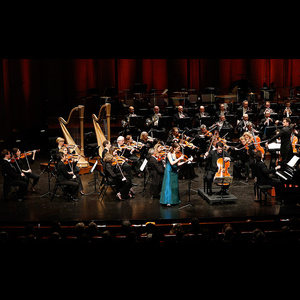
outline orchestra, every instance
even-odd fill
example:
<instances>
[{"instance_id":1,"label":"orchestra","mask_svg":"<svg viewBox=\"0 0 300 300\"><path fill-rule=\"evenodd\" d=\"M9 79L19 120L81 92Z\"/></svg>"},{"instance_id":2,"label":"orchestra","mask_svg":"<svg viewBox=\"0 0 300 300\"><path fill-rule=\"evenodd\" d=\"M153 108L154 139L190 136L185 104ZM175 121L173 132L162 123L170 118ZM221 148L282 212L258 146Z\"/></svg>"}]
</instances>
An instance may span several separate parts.
<instances>
[{"instance_id":1,"label":"orchestra","mask_svg":"<svg viewBox=\"0 0 300 300\"><path fill-rule=\"evenodd\" d=\"M162 115L166 116L167 112L158 105L153 107L148 116L144 116L145 126L141 128L130 128L130 119L138 116L139 110L135 111L134 106L129 106L127 115L120 121L124 130L111 140L106 140L102 143L103 149L99 161L110 182L118 183L117 196L118 200L131 199L133 194L134 177L142 177L145 171L141 171L142 163L147 160L146 167L151 176L151 197L159 200L166 166L166 162L177 162L179 178L188 178L186 174L179 176L185 161L192 171L198 162L198 167L204 168L204 176L207 182L209 196L213 194L212 187L214 182L220 182L219 178L232 177L238 180L245 180L246 184L251 179L264 180L276 186L277 192L281 194L279 180L267 181L264 174L274 174L282 164L286 164L294 155L299 156L298 132L290 117L295 116L295 112L291 107L291 103L287 102L282 110L276 113L272 109L269 101L262 105L260 109L256 108L256 118L250 117L254 109L251 105L251 101L244 100L236 110L232 111L232 106L222 103L207 111L207 106L202 104L187 113L184 105L178 105L169 115L171 121L167 129L162 130L163 135L153 137L159 130L159 120ZM68 200L77 201L77 193L85 194L81 179L81 167L77 166L77 162L81 156L74 152L79 145L66 144L66 138L56 137L57 147L49 151L58 177L68 188ZM12 183L19 186L19 199L23 199L29 184L33 192L41 177L32 171L30 164L34 162L37 150L28 151L23 153L17 148L13 148L11 152L7 150L2 150L3 166ZM193 119L192 128L180 128L178 120L189 117ZM269 144L280 142L279 151L269 150ZM263 163L268 154L272 163L268 169ZM222 183L222 192L226 194L230 184ZM281 159L275 164L275 155ZM168 156L171 147L173 152ZM230 115L235 117L227 120ZM152 130L155 127L158 131Z\"/></svg>"}]
</instances>

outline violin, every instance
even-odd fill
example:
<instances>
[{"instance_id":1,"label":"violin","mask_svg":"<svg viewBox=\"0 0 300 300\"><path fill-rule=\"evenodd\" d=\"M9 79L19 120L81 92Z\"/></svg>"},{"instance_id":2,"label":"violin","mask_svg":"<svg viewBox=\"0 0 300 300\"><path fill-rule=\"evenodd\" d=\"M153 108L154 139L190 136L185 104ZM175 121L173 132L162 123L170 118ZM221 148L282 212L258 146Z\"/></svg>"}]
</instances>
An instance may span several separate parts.
<instances>
[{"instance_id":1,"label":"violin","mask_svg":"<svg viewBox=\"0 0 300 300\"><path fill-rule=\"evenodd\" d=\"M39 152L40 150L39 148L38 150L26 151L28 152L21 153L20 157L18 158L23 159L27 156L28 156L32 155L34 151Z\"/></svg>"},{"instance_id":2,"label":"violin","mask_svg":"<svg viewBox=\"0 0 300 300\"><path fill-rule=\"evenodd\" d=\"M176 157L177 159L181 157L183 155L181 151L177 152L176 153ZM183 161L187 161L188 160L188 156L186 155L184 155Z\"/></svg>"},{"instance_id":3,"label":"violin","mask_svg":"<svg viewBox=\"0 0 300 300\"><path fill-rule=\"evenodd\" d=\"M118 164L123 164L126 160L127 159L123 156L120 156L118 155L114 157L112 163L111 162L112 166L114 166Z\"/></svg>"}]
</instances>

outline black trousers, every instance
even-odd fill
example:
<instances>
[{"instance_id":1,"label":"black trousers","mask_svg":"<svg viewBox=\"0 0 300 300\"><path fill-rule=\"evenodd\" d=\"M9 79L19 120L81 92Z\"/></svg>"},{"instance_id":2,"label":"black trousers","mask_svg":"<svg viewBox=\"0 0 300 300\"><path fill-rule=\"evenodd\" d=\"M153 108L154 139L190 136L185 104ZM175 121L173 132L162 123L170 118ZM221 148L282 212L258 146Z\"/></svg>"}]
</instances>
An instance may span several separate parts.
<instances>
[{"instance_id":1,"label":"black trousers","mask_svg":"<svg viewBox=\"0 0 300 300\"><path fill-rule=\"evenodd\" d=\"M76 181L76 179L73 180L68 180L60 181L60 184L68 186L67 187L67 188L66 192L70 194L75 197L75 195L76 197L79 189L80 184Z\"/></svg>"}]
</instances>

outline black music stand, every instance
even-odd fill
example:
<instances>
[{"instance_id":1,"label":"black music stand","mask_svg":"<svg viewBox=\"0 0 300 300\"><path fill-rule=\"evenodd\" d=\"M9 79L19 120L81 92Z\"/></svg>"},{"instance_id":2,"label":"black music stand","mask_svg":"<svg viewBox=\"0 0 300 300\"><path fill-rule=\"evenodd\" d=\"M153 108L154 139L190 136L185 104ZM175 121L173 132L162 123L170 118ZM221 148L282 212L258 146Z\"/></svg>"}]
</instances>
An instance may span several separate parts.
<instances>
[{"instance_id":1,"label":"black music stand","mask_svg":"<svg viewBox=\"0 0 300 300\"><path fill-rule=\"evenodd\" d=\"M276 127L274 126L266 126L264 130L264 134L265 134L267 138L270 138L274 133L276 129Z\"/></svg>"},{"instance_id":2,"label":"black music stand","mask_svg":"<svg viewBox=\"0 0 300 300\"><path fill-rule=\"evenodd\" d=\"M133 116L129 117L129 126L131 127L142 128L144 125L144 117L142 116Z\"/></svg>"},{"instance_id":3,"label":"black music stand","mask_svg":"<svg viewBox=\"0 0 300 300\"><path fill-rule=\"evenodd\" d=\"M197 193L197 191L192 189L191 188L191 170L194 168L189 167L187 168L188 180L188 196L189 194L188 200L188 204L185 205L179 208L179 210L180 210L187 207L191 207L195 210L194 205L193 206L190 202L190 198L191 190ZM195 163L196 162L190 162L185 165L190 165Z\"/></svg>"},{"instance_id":4,"label":"black music stand","mask_svg":"<svg viewBox=\"0 0 300 300\"><path fill-rule=\"evenodd\" d=\"M230 139L231 137L231 135L230 134L232 130L232 128L228 127L222 127L219 133L219 135L221 138L225 136L225 135L229 135Z\"/></svg>"},{"instance_id":5,"label":"black music stand","mask_svg":"<svg viewBox=\"0 0 300 300\"><path fill-rule=\"evenodd\" d=\"M158 126L156 126L160 129L164 128L169 129L173 128L172 127L172 116L160 116L158 120Z\"/></svg>"},{"instance_id":6,"label":"black music stand","mask_svg":"<svg viewBox=\"0 0 300 300\"><path fill-rule=\"evenodd\" d=\"M191 117L185 117L187 118L182 118L178 119L177 124L177 125L180 129L189 128L189 129L192 128L193 120L193 118Z\"/></svg>"}]
</instances>

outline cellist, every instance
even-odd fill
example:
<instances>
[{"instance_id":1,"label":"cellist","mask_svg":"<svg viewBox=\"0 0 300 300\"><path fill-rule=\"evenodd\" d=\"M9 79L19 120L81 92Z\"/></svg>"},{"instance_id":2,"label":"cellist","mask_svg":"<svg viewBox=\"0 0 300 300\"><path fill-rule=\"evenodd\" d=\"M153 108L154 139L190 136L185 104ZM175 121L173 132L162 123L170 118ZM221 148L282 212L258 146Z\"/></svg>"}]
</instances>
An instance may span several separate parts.
<instances>
[{"instance_id":1,"label":"cellist","mask_svg":"<svg viewBox=\"0 0 300 300\"><path fill-rule=\"evenodd\" d=\"M207 160L208 163L206 168L207 172L206 175L207 185L208 195L212 195L212 185L214 177L217 171L218 171L217 160L224 157L224 161L226 162L228 161L232 161L233 159L228 152L223 149L224 148L224 144L220 142L218 142L216 146L216 150L212 150L209 152L205 152L204 156Z\"/></svg>"}]
</instances>

